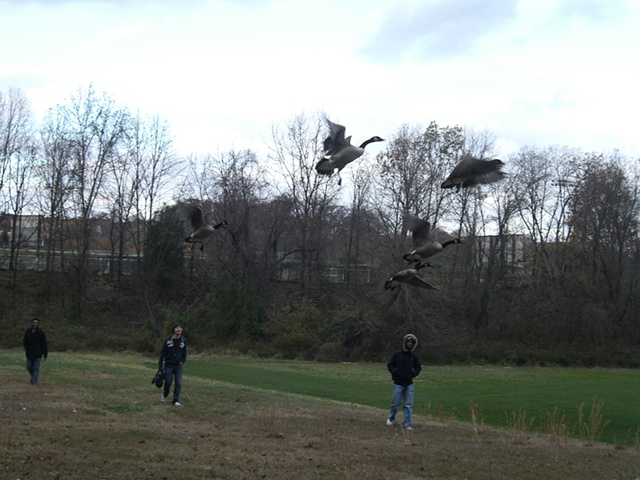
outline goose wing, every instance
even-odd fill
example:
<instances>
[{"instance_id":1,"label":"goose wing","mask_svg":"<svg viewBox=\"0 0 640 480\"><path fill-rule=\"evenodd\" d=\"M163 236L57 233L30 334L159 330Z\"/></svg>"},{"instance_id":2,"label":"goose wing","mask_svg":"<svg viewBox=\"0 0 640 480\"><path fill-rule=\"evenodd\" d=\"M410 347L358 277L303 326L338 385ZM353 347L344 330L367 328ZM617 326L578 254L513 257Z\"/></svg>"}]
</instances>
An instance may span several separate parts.
<instances>
[{"instance_id":1,"label":"goose wing","mask_svg":"<svg viewBox=\"0 0 640 480\"><path fill-rule=\"evenodd\" d=\"M327 124L330 132L328 137L324 140L324 144L323 144L325 155L329 156L334 154L338 151L343 147L350 144L350 136L349 139L349 143L345 138L345 132L346 130L344 126L332 122L328 119L326 119Z\"/></svg>"},{"instance_id":2,"label":"goose wing","mask_svg":"<svg viewBox=\"0 0 640 480\"><path fill-rule=\"evenodd\" d=\"M418 288L439 290L438 289L438 288L432 284L428 282L422 278L416 275L408 279L405 283L407 284Z\"/></svg>"},{"instance_id":3,"label":"goose wing","mask_svg":"<svg viewBox=\"0 0 640 480\"><path fill-rule=\"evenodd\" d=\"M401 283L407 283L411 278L417 274L417 270L409 268L399 271L393 275L386 281L384 285L385 289L389 289L393 290L395 288Z\"/></svg>"},{"instance_id":4,"label":"goose wing","mask_svg":"<svg viewBox=\"0 0 640 480\"><path fill-rule=\"evenodd\" d=\"M197 230L205 224L204 214L201 207L197 205L193 204L189 204L185 206L186 215L190 222L194 230Z\"/></svg>"},{"instance_id":5,"label":"goose wing","mask_svg":"<svg viewBox=\"0 0 640 480\"><path fill-rule=\"evenodd\" d=\"M478 171L462 183L462 187L465 188L470 186L494 183L504 178L505 173L500 171L503 163L498 160L493 160L491 161L482 161L483 163L479 165Z\"/></svg>"},{"instance_id":6,"label":"goose wing","mask_svg":"<svg viewBox=\"0 0 640 480\"><path fill-rule=\"evenodd\" d=\"M437 287L418 276L418 270L414 268L409 268L400 271L395 274L385 282L385 289L392 290L402 283L419 288L428 289L438 289Z\"/></svg>"},{"instance_id":7,"label":"goose wing","mask_svg":"<svg viewBox=\"0 0 640 480\"><path fill-rule=\"evenodd\" d=\"M431 226L429 221L419 218L405 212L404 219L405 225L408 230L412 232L412 244L414 249L419 247L429 241L431 233Z\"/></svg>"},{"instance_id":8,"label":"goose wing","mask_svg":"<svg viewBox=\"0 0 640 480\"><path fill-rule=\"evenodd\" d=\"M463 188L475 185L493 183L502 179L506 174L500 170L505 164L498 159L490 160L478 159L469 154L465 154L454 168L443 184L441 188L450 188L458 185Z\"/></svg>"}]
</instances>

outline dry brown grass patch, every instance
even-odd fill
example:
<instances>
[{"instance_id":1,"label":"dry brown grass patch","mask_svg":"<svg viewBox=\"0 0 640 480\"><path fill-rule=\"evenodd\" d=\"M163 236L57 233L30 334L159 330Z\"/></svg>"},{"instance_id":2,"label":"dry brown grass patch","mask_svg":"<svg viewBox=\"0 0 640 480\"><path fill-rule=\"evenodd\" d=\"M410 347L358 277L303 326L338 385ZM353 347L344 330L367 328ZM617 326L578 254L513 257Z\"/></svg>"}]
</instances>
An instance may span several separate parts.
<instances>
[{"instance_id":1,"label":"dry brown grass patch","mask_svg":"<svg viewBox=\"0 0 640 480\"><path fill-rule=\"evenodd\" d=\"M490 480L511 479L582 480L608 478L634 479L640 475L640 451L630 448L620 450L612 446L568 440L561 447L547 435L528 434L513 442L514 431L491 429L483 425L479 413L476 426L451 420L436 420L418 415L414 419L414 431L406 433L398 426L385 426L386 412L366 407L273 393L185 376L185 407L181 409L159 403L159 391L149 384L153 371L142 371L138 383L129 379L121 385L113 384L113 379L69 374L67 384L64 376L44 376L41 385L32 388L21 368L8 366L3 371L4 384L0 396L0 419L2 426L0 445L0 478L13 479L41 478L80 479L253 479L258 478L297 479L459 479ZM514 418L514 430L519 430L522 419Z\"/></svg>"}]
</instances>

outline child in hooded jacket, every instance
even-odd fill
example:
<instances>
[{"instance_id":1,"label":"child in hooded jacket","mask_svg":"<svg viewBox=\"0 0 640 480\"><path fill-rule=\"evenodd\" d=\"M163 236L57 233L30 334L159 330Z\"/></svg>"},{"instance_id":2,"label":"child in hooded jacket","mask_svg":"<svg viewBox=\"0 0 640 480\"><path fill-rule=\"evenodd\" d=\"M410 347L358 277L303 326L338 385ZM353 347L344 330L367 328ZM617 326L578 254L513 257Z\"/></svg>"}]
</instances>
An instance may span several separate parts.
<instances>
[{"instance_id":1,"label":"child in hooded jacket","mask_svg":"<svg viewBox=\"0 0 640 480\"><path fill-rule=\"evenodd\" d=\"M416 336L412 334L407 334L403 337L402 348L393 354L387 365L388 370L391 374L394 385L389 414L386 422L387 426L392 426L396 417L400 403L403 403L403 419L402 428L408 430L413 430L412 425L412 412L414 397L414 387L413 380L420 372L422 367L415 350L418 344L418 340Z\"/></svg>"}]
</instances>

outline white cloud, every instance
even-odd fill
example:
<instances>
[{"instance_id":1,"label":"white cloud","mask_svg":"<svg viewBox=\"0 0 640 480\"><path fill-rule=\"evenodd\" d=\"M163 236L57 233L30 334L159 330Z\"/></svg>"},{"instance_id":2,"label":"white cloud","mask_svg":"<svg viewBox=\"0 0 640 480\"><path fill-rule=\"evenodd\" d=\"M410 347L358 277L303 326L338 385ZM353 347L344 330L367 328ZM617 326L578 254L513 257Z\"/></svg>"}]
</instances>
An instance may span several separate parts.
<instances>
[{"instance_id":1,"label":"white cloud","mask_svg":"<svg viewBox=\"0 0 640 480\"><path fill-rule=\"evenodd\" d=\"M107 1L1 2L0 43L7 45L0 60L0 90L12 86L24 89L38 115L91 83L130 108L167 117L182 152L240 148L263 149L273 125L298 113L322 110L346 126L356 142L376 134L388 138L403 124L461 125L494 132L502 150L515 150L524 145L564 145L591 150L621 149L623 153L640 156L640 146L632 114L640 108L635 67L640 41L636 33L640 22L639 8L632 1L590 2L539 0L502 1L470 0L457 2L421 1L294 2L286 0L239 2L205 0L175 3Z\"/></svg>"},{"instance_id":2,"label":"white cloud","mask_svg":"<svg viewBox=\"0 0 640 480\"><path fill-rule=\"evenodd\" d=\"M471 54L478 39L496 29L500 29L514 16L517 0L458 0L454 2L442 0L428 2L396 3L391 6L371 43L362 51L373 60L395 63L407 59L425 62L460 55Z\"/></svg>"}]
</instances>

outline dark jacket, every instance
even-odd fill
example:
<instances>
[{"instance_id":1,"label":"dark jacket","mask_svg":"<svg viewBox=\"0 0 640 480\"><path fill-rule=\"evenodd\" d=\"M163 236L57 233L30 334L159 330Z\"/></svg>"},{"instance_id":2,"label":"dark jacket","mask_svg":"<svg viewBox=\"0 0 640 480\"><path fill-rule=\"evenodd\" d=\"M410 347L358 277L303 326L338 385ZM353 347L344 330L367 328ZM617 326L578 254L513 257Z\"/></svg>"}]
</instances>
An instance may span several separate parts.
<instances>
[{"instance_id":1,"label":"dark jacket","mask_svg":"<svg viewBox=\"0 0 640 480\"><path fill-rule=\"evenodd\" d=\"M162 367L163 362L169 366L176 366L184 364L187 358L187 348L186 339L182 336L178 339L174 341L173 335L171 335L165 339L160 353L159 362L159 366Z\"/></svg>"},{"instance_id":2,"label":"dark jacket","mask_svg":"<svg viewBox=\"0 0 640 480\"><path fill-rule=\"evenodd\" d=\"M48 348L46 336L43 330L37 329L34 331L29 327L24 334L23 343L27 359L47 358L48 354Z\"/></svg>"},{"instance_id":3,"label":"dark jacket","mask_svg":"<svg viewBox=\"0 0 640 480\"><path fill-rule=\"evenodd\" d=\"M392 376L393 382L398 385L407 386L413 384L413 378L420 374L421 368L421 364L415 352L418 342L416 337L412 334L408 334L403 337L402 345L402 349L395 352L389 361L387 367ZM408 350L405 345L408 337L414 338L414 343L412 349Z\"/></svg>"}]
</instances>

